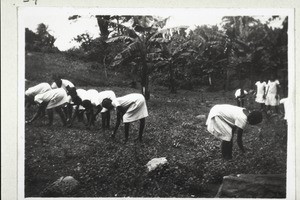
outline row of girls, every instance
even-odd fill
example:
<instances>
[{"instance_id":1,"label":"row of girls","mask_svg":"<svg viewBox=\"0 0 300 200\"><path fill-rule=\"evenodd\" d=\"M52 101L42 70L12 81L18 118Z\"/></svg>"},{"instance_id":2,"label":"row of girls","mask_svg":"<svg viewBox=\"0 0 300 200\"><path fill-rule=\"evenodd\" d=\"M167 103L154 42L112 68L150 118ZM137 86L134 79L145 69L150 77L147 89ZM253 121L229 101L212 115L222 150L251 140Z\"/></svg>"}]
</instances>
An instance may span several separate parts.
<instances>
[{"instance_id":1,"label":"row of girls","mask_svg":"<svg viewBox=\"0 0 300 200\"><path fill-rule=\"evenodd\" d=\"M30 120L25 121L26 124L31 124L36 120L45 115L46 111L49 119L49 125L53 125L53 115L55 111L61 119L63 126L71 127L76 118L80 121L84 121L84 112L88 121L85 123L88 128L95 123L98 114L101 113L102 123L102 129L110 129L110 118L112 110L116 110L117 118L116 124L112 136L114 138L120 124L122 120L125 127L125 143L128 139L129 131L129 123L139 120L140 122L140 126L138 140L142 142L142 137L145 125L145 119L148 115L147 105L144 97L142 94L134 93L119 97L118 98L112 90L98 91L94 89L85 90L76 88L73 83L67 80L54 75L52 86L48 83L41 83L29 88L25 92L25 107L28 108L32 105L37 104L38 108L36 112Z\"/></svg>"},{"instance_id":2,"label":"row of girls","mask_svg":"<svg viewBox=\"0 0 300 200\"><path fill-rule=\"evenodd\" d=\"M260 106L260 110L262 111L266 111L269 113L275 112L275 114L279 114L279 106L282 102L282 104L286 105L285 102L287 102L287 98L284 98L280 99L280 84L279 80L274 78L273 74L267 82L262 79L264 78L260 78L255 84L255 93L254 91L255 98L255 102L257 102ZM245 101L247 95L251 95L251 92L247 92L249 91L242 89L244 88L238 88L235 93L235 97L237 102L237 106L244 107ZM286 110L286 106L285 105L285 110Z\"/></svg>"}]
</instances>

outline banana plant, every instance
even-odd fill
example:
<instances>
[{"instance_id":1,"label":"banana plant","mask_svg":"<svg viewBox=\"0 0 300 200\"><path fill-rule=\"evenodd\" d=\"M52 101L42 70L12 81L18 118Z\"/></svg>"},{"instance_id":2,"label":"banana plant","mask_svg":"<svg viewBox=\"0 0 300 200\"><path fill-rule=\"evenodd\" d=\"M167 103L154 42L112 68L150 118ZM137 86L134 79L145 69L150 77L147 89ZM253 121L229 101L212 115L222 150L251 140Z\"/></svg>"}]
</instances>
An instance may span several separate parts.
<instances>
[{"instance_id":1,"label":"banana plant","mask_svg":"<svg viewBox=\"0 0 300 200\"><path fill-rule=\"evenodd\" d=\"M174 71L179 68L182 67L186 67L194 58L200 52L196 51L195 47L199 47L204 46L204 39L199 36L200 37L188 37L190 38L179 36L181 35L176 35L171 38L172 42L170 43L160 43L161 49L162 50L159 55L159 56L155 61L155 63L154 68L158 69L162 69L166 68L168 72L169 80L170 92L172 93L176 93L176 87L175 80L176 80Z\"/></svg>"},{"instance_id":2,"label":"banana plant","mask_svg":"<svg viewBox=\"0 0 300 200\"><path fill-rule=\"evenodd\" d=\"M149 67L158 54L162 52L162 48L161 44L166 44L171 41L163 36L175 30L179 30L186 27L177 27L166 29L162 29L165 25L168 18L162 18L150 16L132 16L132 23L129 27L122 24L110 21L109 22L119 29L122 35L118 35L113 37L106 40L107 43L122 42L126 43L127 47L120 52L120 53L116 55L111 64L111 66L114 66L130 62L134 60L140 64L141 68L141 92L145 97L146 101L150 99L149 81L149 74L150 72Z\"/></svg>"}]
</instances>

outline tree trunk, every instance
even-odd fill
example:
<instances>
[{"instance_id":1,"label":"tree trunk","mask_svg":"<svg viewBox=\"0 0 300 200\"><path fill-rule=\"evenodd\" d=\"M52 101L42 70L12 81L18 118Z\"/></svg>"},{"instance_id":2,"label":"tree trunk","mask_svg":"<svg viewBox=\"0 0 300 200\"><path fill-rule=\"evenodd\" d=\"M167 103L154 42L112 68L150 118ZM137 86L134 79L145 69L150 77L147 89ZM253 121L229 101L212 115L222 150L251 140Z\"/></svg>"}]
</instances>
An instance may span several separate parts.
<instances>
[{"instance_id":1,"label":"tree trunk","mask_svg":"<svg viewBox=\"0 0 300 200\"><path fill-rule=\"evenodd\" d=\"M175 83L174 78L174 74L173 67L170 63L169 68L170 82L170 92L172 93L176 93Z\"/></svg>"},{"instance_id":2,"label":"tree trunk","mask_svg":"<svg viewBox=\"0 0 300 200\"><path fill-rule=\"evenodd\" d=\"M108 15L96 15L96 17L99 28L101 35L103 38L107 39L109 34L108 25L108 21L110 20L110 16Z\"/></svg>"},{"instance_id":3,"label":"tree trunk","mask_svg":"<svg viewBox=\"0 0 300 200\"><path fill-rule=\"evenodd\" d=\"M229 89L229 71L228 66L226 70L226 75L225 86L225 90L228 91Z\"/></svg>"},{"instance_id":4,"label":"tree trunk","mask_svg":"<svg viewBox=\"0 0 300 200\"><path fill-rule=\"evenodd\" d=\"M106 56L105 54L103 61L103 65L104 69L105 79L108 80L107 74L106 63Z\"/></svg>"},{"instance_id":5,"label":"tree trunk","mask_svg":"<svg viewBox=\"0 0 300 200\"><path fill-rule=\"evenodd\" d=\"M150 98L149 84L148 67L146 61L146 57L144 56L142 56L142 64L141 81L141 92L144 96L146 100L149 100Z\"/></svg>"}]
</instances>

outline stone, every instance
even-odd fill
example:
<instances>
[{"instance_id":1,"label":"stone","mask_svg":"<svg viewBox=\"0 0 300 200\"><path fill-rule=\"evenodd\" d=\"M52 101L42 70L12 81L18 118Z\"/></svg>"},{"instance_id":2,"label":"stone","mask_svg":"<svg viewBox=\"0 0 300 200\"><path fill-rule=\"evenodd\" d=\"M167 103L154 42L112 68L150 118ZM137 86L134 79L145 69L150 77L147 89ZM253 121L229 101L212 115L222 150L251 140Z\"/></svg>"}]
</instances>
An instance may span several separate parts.
<instances>
[{"instance_id":1,"label":"stone","mask_svg":"<svg viewBox=\"0 0 300 200\"><path fill-rule=\"evenodd\" d=\"M239 174L235 175L224 176L222 185L220 187L218 192L216 196L218 198L286 198L286 174Z\"/></svg>"},{"instance_id":2,"label":"stone","mask_svg":"<svg viewBox=\"0 0 300 200\"><path fill-rule=\"evenodd\" d=\"M202 121L206 120L206 115L199 115L197 116L196 117L196 118L201 120Z\"/></svg>"},{"instance_id":3,"label":"stone","mask_svg":"<svg viewBox=\"0 0 300 200\"><path fill-rule=\"evenodd\" d=\"M167 157L162 157L160 158L154 158L151 160L146 164L147 170L149 172L154 170L159 166L161 166L167 164L168 162L166 158Z\"/></svg>"},{"instance_id":4,"label":"stone","mask_svg":"<svg viewBox=\"0 0 300 200\"><path fill-rule=\"evenodd\" d=\"M42 197L67 197L71 195L77 190L79 186L79 182L71 176L67 176L65 177L61 177L51 184L44 189L41 194Z\"/></svg>"}]
</instances>

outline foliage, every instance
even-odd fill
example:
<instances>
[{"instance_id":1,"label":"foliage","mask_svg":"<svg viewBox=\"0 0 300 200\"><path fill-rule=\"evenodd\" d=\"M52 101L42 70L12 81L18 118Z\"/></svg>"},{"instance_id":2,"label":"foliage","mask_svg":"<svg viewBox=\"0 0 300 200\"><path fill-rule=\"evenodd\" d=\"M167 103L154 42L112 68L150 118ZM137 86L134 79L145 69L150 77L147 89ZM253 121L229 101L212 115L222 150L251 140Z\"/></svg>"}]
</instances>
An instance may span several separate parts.
<instances>
[{"instance_id":1,"label":"foliage","mask_svg":"<svg viewBox=\"0 0 300 200\"><path fill-rule=\"evenodd\" d=\"M121 41L128 46L120 52L114 59L111 65L114 66L134 62L138 63L141 67L141 84L142 90L141 92L145 97L147 101L150 97L149 84L149 72L148 65L152 66L149 60L152 56L151 55L157 52L156 46L157 42L156 37L160 32L158 30L165 25L167 19L161 19L157 17L149 16L133 16L125 18L132 20L132 24L129 27L119 23L108 21L108 23L118 28L118 32L122 33L122 35L117 35L105 41L108 43L112 43L117 41Z\"/></svg>"},{"instance_id":2,"label":"foliage","mask_svg":"<svg viewBox=\"0 0 300 200\"><path fill-rule=\"evenodd\" d=\"M83 57L86 61L94 61L106 66L110 65L113 69L128 75L133 79L134 85L139 80L143 86L149 85L148 75L153 82L169 87L173 93L178 88L192 89L198 86L209 85L211 91L222 89L234 89L244 82L245 78L249 79L252 86L259 76L263 75L266 81L271 73L277 75L283 86L283 92L286 97L287 85L287 17L283 23L283 27L275 29L249 16L227 16L223 18L222 27L205 25L197 27L186 35L186 27L176 27L168 29L163 29L166 20L153 16L118 16L114 15L104 16L97 15L98 24L101 37L93 40L86 35L77 36L82 43ZM71 19L78 19L78 16L72 16ZM136 72L133 76L129 75L132 71ZM274 20L277 16L273 16L270 21Z\"/></svg>"},{"instance_id":3,"label":"foliage","mask_svg":"<svg viewBox=\"0 0 300 200\"><path fill-rule=\"evenodd\" d=\"M50 52L52 53L60 51L55 47L54 48L54 43L56 39L48 32L48 26L44 25L46 24L40 23L37 28L37 32L35 33L27 28L25 28L25 50L27 51L46 52Z\"/></svg>"}]
</instances>

